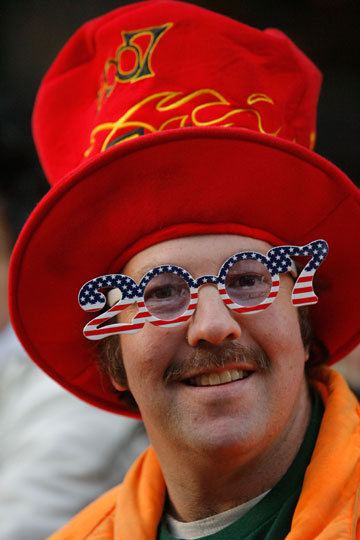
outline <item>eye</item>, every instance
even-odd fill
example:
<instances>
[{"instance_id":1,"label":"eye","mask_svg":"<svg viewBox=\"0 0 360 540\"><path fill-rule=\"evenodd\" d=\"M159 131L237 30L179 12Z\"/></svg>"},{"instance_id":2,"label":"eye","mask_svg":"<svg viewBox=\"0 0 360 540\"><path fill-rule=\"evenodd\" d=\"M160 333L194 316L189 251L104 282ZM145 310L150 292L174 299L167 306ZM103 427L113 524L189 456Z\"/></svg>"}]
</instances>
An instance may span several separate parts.
<instances>
[{"instance_id":1,"label":"eye","mask_svg":"<svg viewBox=\"0 0 360 540\"><path fill-rule=\"evenodd\" d=\"M144 300L147 310L154 316L162 320L173 320L180 316L185 312L190 301L190 291L187 283L183 278L176 274L172 273L163 273L156 276L150 280L145 289L144 294Z\"/></svg>"},{"instance_id":2,"label":"eye","mask_svg":"<svg viewBox=\"0 0 360 540\"><path fill-rule=\"evenodd\" d=\"M163 285L165 286L151 288L151 286L146 288L145 295L144 297L146 302L148 299L161 300L172 298L176 296L180 296L184 294L184 288L180 289L171 285Z\"/></svg>"},{"instance_id":3,"label":"eye","mask_svg":"<svg viewBox=\"0 0 360 540\"><path fill-rule=\"evenodd\" d=\"M266 276L259 274L247 273L245 274L237 275L233 278L230 278L228 285L230 287L236 287L247 288L254 287L264 282Z\"/></svg>"},{"instance_id":4,"label":"eye","mask_svg":"<svg viewBox=\"0 0 360 540\"><path fill-rule=\"evenodd\" d=\"M228 296L236 303L241 306L254 306L259 304L268 297L272 284L272 279L269 271L265 265L258 261L250 260L243 260L234 264L229 271L225 281L225 286Z\"/></svg>"}]
</instances>

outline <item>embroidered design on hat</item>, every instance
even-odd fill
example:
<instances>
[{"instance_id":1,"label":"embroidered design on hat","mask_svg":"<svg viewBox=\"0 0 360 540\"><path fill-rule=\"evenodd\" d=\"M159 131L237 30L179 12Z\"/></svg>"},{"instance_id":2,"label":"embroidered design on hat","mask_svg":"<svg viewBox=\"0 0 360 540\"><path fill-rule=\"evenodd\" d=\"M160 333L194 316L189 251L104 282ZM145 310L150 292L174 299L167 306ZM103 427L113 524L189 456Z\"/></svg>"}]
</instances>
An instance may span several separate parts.
<instances>
[{"instance_id":1,"label":"embroidered design on hat","mask_svg":"<svg viewBox=\"0 0 360 540\"><path fill-rule=\"evenodd\" d=\"M122 31L122 44L117 50L115 56L108 59L105 63L101 79L100 88L97 95L97 111L100 110L104 102L111 94L117 83L133 83L145 78L154 76L155 74L151 66L151 58L155 48L159 40L166 31L173 26L173 23L167 23L161 26L132 31Z\"/></svg>"},{"instance_id":2,"label":"embroidered design on hat","mask_svg":"<svg viewBox=\"0 0 360 540\"><path fill-rule=\"evenodd\" d=\"M282 125L264 127L264 123L261 112L264 106L274 106L274 101L267 95L263 93L252 93L246 100L246 105L242 107L234 106L220 93L214 89L207 88L197 90L185 95L181 92L173 91L163 91L148 96L132 106L114 122L108 121L97 125L90 134L90 144L83 156L89 156L95 149L100 153L112 146L138 136L172 128L214 126L230 127L234 126L245 127L256 130L262 133L277 136L282 129Z\"/></svg>"}]
</instances>

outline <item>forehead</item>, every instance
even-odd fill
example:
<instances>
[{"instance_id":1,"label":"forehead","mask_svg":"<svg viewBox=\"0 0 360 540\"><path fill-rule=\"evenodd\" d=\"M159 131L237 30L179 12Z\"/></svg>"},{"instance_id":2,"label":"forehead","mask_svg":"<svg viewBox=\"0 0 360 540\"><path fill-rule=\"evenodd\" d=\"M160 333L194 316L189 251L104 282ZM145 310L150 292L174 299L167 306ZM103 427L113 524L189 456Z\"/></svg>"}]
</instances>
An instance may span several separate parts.
<instances>
[{"instance_id":1,"label":"forehead","mask_svg":"<svg viewBox=\"0 0 360 540\"><path fill-rule=\"evenodd\" d=\"M142 277L147 271L156 266L166 264L174 264L183 267L189 271L195 276L198 273L216 273L224 261L235 253L242 251L256 251L265 255L272 246L268 243L264 241L250 237L228 234L213 234L211 235L206 235L186 237L182 237L155 244L140 252L130 259L121 272L136 278Z\"/></svg>"}]
</instances>

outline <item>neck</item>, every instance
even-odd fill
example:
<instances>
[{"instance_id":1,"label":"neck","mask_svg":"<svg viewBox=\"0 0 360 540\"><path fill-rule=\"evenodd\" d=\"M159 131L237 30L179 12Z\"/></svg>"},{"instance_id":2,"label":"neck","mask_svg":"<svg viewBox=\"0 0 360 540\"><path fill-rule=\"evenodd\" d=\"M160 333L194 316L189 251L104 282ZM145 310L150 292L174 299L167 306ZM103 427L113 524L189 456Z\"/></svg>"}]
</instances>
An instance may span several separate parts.
<instances>
[{"instance_id":1,"label":"neck","mask_svg":"<svg viewBox=\"0 0 360 540\"><path fill-rule=\"evenodd\" d=\"M284 475L294 460L304 438L311 415L311 401L307 392L300 415L298 409L292 423L260 454L240 446L207 452L191 449L168 448L164 451L159 450L153 442L165 479L167 490L167 511L175 518L180 521L189 522L201 519L226 511L252 499L272 488Z\"/></svg>"}]
</instances>

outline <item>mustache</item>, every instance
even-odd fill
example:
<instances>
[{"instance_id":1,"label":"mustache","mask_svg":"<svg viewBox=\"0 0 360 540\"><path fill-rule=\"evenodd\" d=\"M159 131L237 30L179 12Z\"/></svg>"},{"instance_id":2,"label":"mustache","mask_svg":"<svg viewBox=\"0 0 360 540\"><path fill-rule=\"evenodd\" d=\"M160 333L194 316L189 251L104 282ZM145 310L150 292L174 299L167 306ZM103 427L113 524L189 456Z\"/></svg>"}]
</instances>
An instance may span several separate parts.
<instances>
[{"instance_id":1,"label":"mustache","mask_svg":"<svg viewBox=\"0 0 360 540\"><path fill-rule=\"evenodd\" d=\"M224 368L228 365L236 363L246 362L260 372L266 372L270 370L271 362L265 351L260 348L251 347L232 342L228 342L218 346L197 346L190 355L183 359L173 359L166 369L163 376L165 383L170 383L184 379L189 372L195 370L199 371L214 368Z\"/></svg>"}]
</instances>

